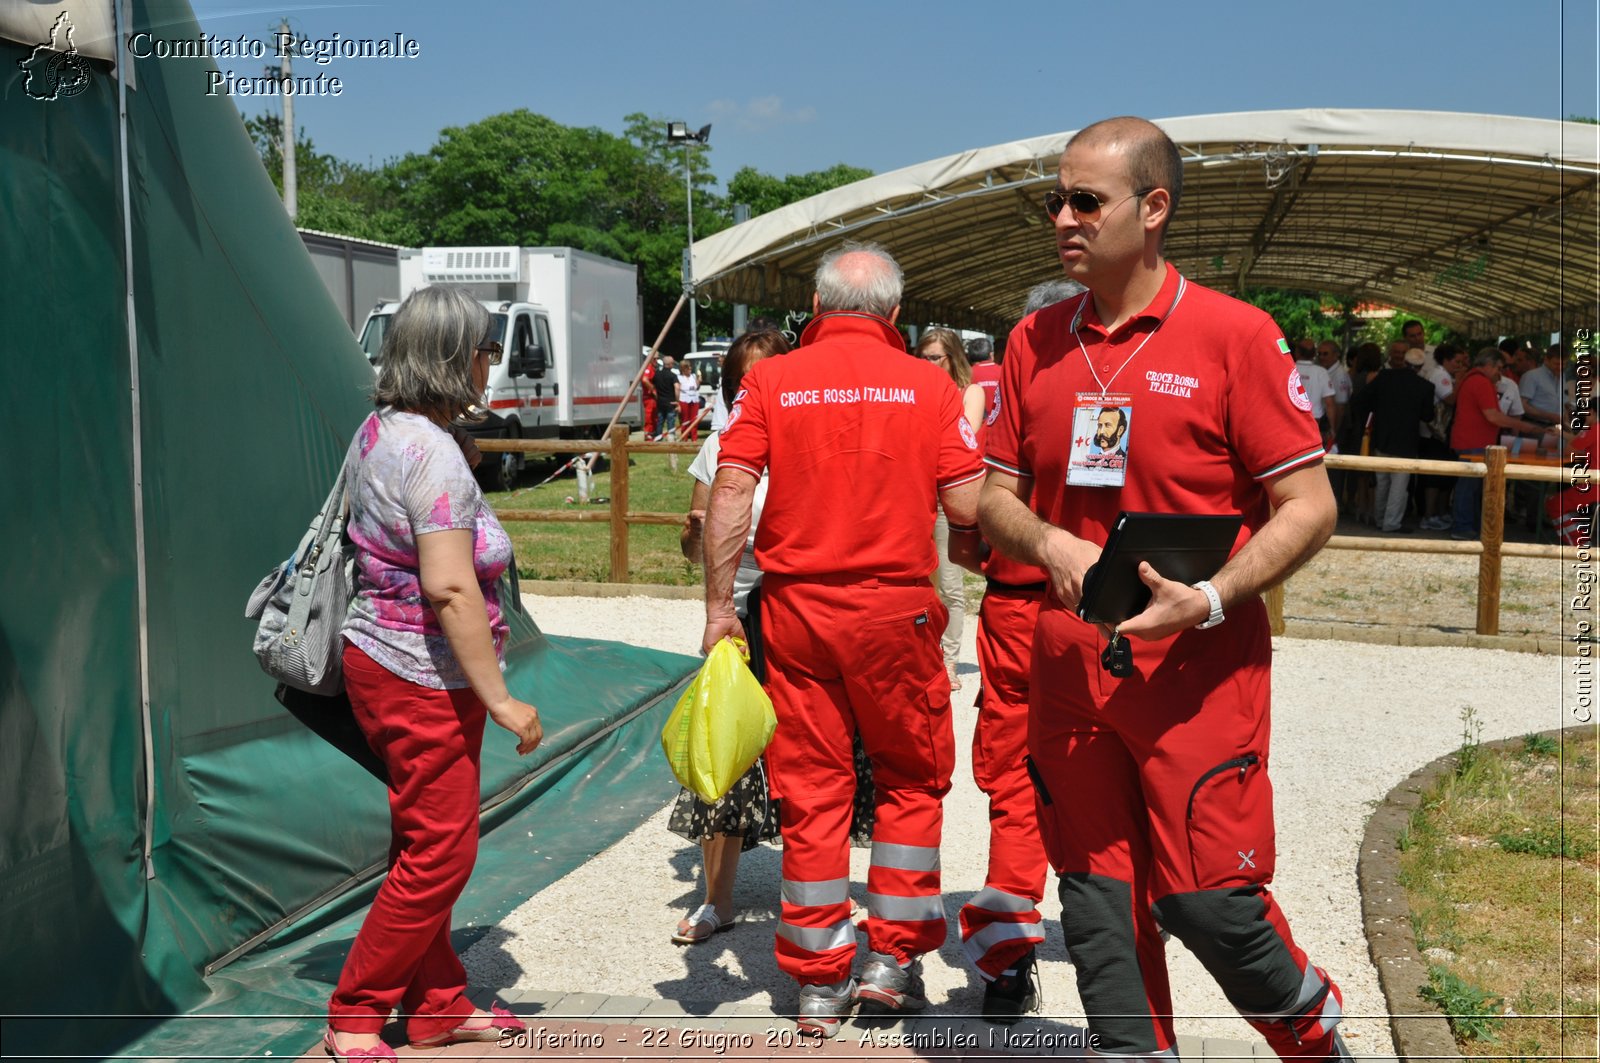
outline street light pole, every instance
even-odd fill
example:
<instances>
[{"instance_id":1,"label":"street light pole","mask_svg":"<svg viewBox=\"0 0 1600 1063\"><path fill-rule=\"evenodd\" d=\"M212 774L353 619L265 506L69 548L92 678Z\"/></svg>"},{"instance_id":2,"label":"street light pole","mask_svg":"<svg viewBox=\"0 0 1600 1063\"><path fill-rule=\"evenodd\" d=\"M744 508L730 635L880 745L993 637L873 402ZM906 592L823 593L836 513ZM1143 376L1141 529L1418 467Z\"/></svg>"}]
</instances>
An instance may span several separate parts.
<instances>
[{"instance_id":1,"label":"street light pole","mask_svg":"<svg viewBox=\"0 0 1600 1063\"><path fill-rule=\"evenodd\" d=\"M687 239L684 257L684 269L685 283L689 296L689 321L690 337L689 348L691 352L698 349L697 315L697 299L695 295L692 252L693 233L692 192L692 173L690 151L690 142L687 138L684 143L686 198L687 214Z\"/></svg>"},{"instance_id":2,"label":"street light pole","mask_svg":"<svg viewBox=\"0 0 1600 1063\"><path fill-rule=\"evenodd\" d=\"M693 270L692 249L693 239L691 143L704 144L708 142L711 125L707 124L694 133L690 133L685 122L669 122L667 132L669 143L682 143L684 148L687 215L687 241L684 253L683 267L684 291L689 299L690 351L697 350L698 344L695 285Z\"/></svg>"}]
</instances>

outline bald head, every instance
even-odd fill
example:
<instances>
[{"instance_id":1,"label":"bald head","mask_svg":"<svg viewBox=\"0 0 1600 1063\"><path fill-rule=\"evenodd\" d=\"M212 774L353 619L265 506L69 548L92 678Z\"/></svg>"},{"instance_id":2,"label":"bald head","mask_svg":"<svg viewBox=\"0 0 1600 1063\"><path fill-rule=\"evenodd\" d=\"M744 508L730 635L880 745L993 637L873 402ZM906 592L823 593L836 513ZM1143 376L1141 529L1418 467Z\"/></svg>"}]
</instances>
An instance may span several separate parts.
<instances>
[{"instance_id":1,"label":"bald head","mask_svg":"<svg viewBox=\"0 0 1600 1063\"><path fill-rule=\"evenodd\" d=\"M903 275L899 266L886 250L874 244L847 242L823 256L815 273L817 311L863 311L893 320L901 300L903 289Z\"/></svg>"},{"instance_id":2,"label":"bald head","mask_svg":"<svg viewBox=\"0 0 1600 1063\"><path fill-rule=\"evenodd\" d=\"M1167 212L1168 225L1178 206L1183 182L1182 159L1175 144L1160 128L1145 119L1132 116L1120 116L1096 122L1078 131L1067 143L1067 152L1078 146L1122 155L1128 179L1134 190L1166 189L1170 196L1170 206Z\"/></svg>"}]
</instances>

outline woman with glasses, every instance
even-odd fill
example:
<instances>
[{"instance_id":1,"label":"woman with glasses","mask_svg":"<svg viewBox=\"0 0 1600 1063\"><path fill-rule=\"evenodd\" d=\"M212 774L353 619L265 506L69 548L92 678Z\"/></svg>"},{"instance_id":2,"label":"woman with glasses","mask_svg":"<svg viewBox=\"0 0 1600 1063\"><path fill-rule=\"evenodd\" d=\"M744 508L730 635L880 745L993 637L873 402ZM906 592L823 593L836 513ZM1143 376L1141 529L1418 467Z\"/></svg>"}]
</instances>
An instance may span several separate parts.
<instances>
[{"instance_id":1,"label":"woman with glasses","mask_svg":"<svg viewBox=\"0 0 1600 1063\"><path fill-rule=\"evenodd\" d=\"M962 684L957 672L957 661L964 624L965 604L962 568L951 561L948 555L949 526L941 507L937 516L934 533L938 558L936 581L939 596L949 612L949 620L942 639L942 648L946 670L952 690L961 690ZM972 385L972 372L960 336L951 329L935 327L924 331L916 346L915 354L947 372L964 396Z\"/></svg>"},{"instance_id":2,"label":"woman with glasses","mask_svg":"<svg viewBox=\"0 0 1600 1063\"><path fill-rule=\"evenodd\" d=\"M478 401L502 352L490 335L490 313L458 288L432 287L416 291L402 303L384 340L372 414L361 424L347 454L350 537L355 547L356 594L344 627L343 675L356 720L388 772L392 835L389 870L354 942L331 1000L324 1049L337 1060L396 1060L378 1034L396 1008L404 1015L410 1045L429 1049L464 1041L493 1041L524 1024L498 1005L484 1012L466 998L466 971L450 944L451 910L472 872L478 844L481 748L487 718L516 735L520 755L530 753L543 739L538 710L510 694L502 674L507 629L497 583L512 559L511 543L475 482L456 422Z\"/></svg>"}]
</instances>

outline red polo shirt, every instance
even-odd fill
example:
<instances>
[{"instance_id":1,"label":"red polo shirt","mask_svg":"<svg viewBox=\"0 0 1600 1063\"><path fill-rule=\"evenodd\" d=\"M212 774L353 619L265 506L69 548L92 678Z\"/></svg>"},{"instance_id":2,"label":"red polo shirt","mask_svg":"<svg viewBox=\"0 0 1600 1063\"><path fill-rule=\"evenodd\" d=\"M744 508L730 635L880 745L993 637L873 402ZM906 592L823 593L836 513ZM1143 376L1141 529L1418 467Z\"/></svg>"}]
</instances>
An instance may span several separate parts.
<instances>
[{"instance_id":1,"label":"red polo shirt","mask_svg":"<svg viewBox=\"0 0 1600 1063\"><path fill-rule=\"evenodd\" d=\"M1268 518L1268 498L1261 482L1321 460L1320 434L1287 346L1269 314L1197 284L1184 282L1169 263L1163 287L1147 307L1109 337L1096 315L1091 292L1046 308L1020 322L1007 342L998 413L988 431L986 463L1001 471L1033 479L1032 508L1040 517L1101 546L1119 511L1243 515L1245 523L1235 550ZM1131 396L1126 483L1121 488L1068 486L1066 480L1076 394L1101 392L1094 371L1110 393Z\"/></svg>"},{"instance_id":2,"label":"red polo shirt","mask_svg":"<svg viewBox=\"0 0 1600 1063\"><path fill-rule=\"evenodd\" d=\"M1497 442L1501 429L1486 418L1483 411L1487 409L1498 409L1498 394L1494 382L1483 368L1479 367L1468 371L1457 388L1456 411L1451 430L1450 447L1459 452L1480 450Z\"/></svg>"},{"instance_id":3,"label":"red polo shirt","mask_svg":"<svg viewBox=\"0 0 1600 1063\"><path fill-rule=\"evenodd\" d=\"M757 476L770 469L769 487L755 542L756 560L762 571L801 577L850 573L885 579L926 579L937 565L932 535L938 491L974 480L983 474L975 435L962 414L961 395L945 371L907 353L899 332L886 320L865 313L833 312L817 316L803 332L799 349L782 357L762 360L745 377L720 438L719 468L737 468Z\"/></svg>"},{"instance_id":4,"label":"red polo shirt","mask_svg":"<svg viewBox=\"0 0 1600 1063\"><path fill-rule=\"evenodd\" d=\"M1001 375L1001 366L992 360L971 366L972 382L984 388L985 406L983 412L984 420L993 411Z\"/></svg>"}]
</instances>

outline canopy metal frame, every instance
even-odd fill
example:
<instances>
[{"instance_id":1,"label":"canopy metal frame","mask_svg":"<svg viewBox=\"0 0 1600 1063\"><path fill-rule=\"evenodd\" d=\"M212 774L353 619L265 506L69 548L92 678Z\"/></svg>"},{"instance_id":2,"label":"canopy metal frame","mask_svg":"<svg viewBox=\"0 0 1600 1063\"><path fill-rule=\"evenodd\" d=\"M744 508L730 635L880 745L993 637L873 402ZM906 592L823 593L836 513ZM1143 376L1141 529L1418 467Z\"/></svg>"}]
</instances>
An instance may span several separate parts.
<instances>
[{"instance_id":1,"label":"canopy metal frame","mask_svg":"<svg viewBox=\"0 0 1600 1063\"><path fill-rule=\"evenodd\" d=\"M1404 307L1475 337L1502 332L1512 323L1520 334L1594 325L1600 313L1600 228L1595 191L1600 178L1600 126L1551 120L1442 112L1299 110L1158 119L1179 146L1186 165L1181 203L1167 236L1166 255L1194 281L1231 293L1257 286L1307 290ZM1057 161L1071 131L962 153L856 182L744 222L694 244L698 291L716 298L782 308L808 304L816 262L827 249L846 239L879 242L895 254L907 273L903 318L909 322L937 321L1000 332L1014 323L1030 286L1061 275L1041 198L1056 180Z\"/></svg>"}]
</instances>

